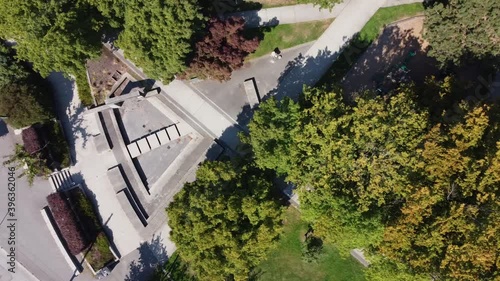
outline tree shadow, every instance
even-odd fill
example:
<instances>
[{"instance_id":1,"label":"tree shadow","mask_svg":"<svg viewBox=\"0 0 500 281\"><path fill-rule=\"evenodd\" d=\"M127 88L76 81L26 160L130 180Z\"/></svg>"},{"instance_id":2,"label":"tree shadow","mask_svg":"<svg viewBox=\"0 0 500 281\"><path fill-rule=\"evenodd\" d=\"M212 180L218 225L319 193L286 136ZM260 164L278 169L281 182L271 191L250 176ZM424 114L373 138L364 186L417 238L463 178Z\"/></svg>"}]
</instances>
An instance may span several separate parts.
<instances>
[{"instance_id":1,"label":"tree shadow","mask_svg":"<svg viewBox=\"0 0 500 281\"><path fill-rule=\"evenodd\" d=\"M160 236L156 236L149 241L141 243L138 249L139 253L139 259L131 262L129 266L129 272L125 278L125 281L138 281L149 280L153 275L159 266L163 266L163 265L168 259L168 254Z\"/></svg>"},{"instance_id":2,"label":"tree shadow","mask_svg":"<svg viewBox=\"0 0 500 281\"><path fill-rule=\"evenodd\" d=\"M4 120L0 119L0 137L2 137L8 134L9 132L8 126L7 125Z\"/></svg>"},{"instance_id":3,"label":"tree shadow","mask_svg":"<svg viewBox=\"0 0 500 281\"><path fill-rule=\"evenodd\" d=\"M55 94L54 99L55 112L62 124L63 130L69 145L71 158L75 164L77 162L76 155L76 140L82 139L81 147L77 148L85 148L89 139L92 135L87 133L87 127L84 123L84 117L83 113L86 108L81 104L73 104L74 92L73 90L76 85L73 80L67 79L62 73L52 73L48 78L52 86L52 90Z\"/></svg>"},{"instance_id":4,"label":"tree shadow","mask_svg":"<svg viewBox=\"0 0 500 281\"><path fill-rule=\"evenodd\" d=\"M440 72L435 60L427 56L427 52L428 48L422 39L416 36L414 28L407 29L403 29L396 25L391 25L383 30L378 39L365 50L342 79L341 82L347 100L354 100L359 93L376 90L380 93L387 93L398 87L400 84L412 82L416 84L422 84L429 75L436 75Z\"/></svg>"},{"instance_id":5,"label":"tree shadow","mask_svg":"<svg viewBox=\"0 0 500 281\"><path fill-rule=\"evenodd\" d=\"M266 95L260 98L264 101L271 97L276 97L277 99L281 99L287 96L293 99L297 99L302 92L305 86L311 87L316 85L316 84L331 65L330 61L333 61L338 54L331 51L326 48L323 50L319 50L315 56L305 56L301 54L289 62L284 70L280 75L277 86Z\"/></svg>"},{"instance_id":6,"label":"tree shadow","mask_svg":"<svg viewBox=\"0 0 500 281\"><path fill-rule=\"evenodd\" d=\"M110 245L113 250L119 258L121 256L114 242L113 231L109 228L108 224L112 216L112 215L105 220L102 216L99 211L99 202L95 193L91 190L87 186L83 177L81 173L76 173L71 175L72 178L75 184L79 184L89 200L91 201L93 208L98 220L102 227L102 229L106 234L109 240Z\"/></svg>"}]
</instances>

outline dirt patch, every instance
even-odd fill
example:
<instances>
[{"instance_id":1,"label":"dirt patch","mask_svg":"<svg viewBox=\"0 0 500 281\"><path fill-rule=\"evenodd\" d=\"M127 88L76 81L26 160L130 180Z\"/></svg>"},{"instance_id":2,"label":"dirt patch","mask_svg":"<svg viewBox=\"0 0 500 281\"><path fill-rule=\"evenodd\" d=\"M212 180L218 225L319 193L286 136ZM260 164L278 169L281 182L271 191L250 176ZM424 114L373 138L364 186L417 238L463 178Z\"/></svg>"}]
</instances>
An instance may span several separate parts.
<instances>
[{"instance_id":1,"label":"dirt patch","mask_svg":"<svg viewBox=\"0 0 500 281\"><path fill-rule=\"evenodd\" d=\"M382 32L377 40L370 46L354 65L347 74L342 83L346 94L352 99L359 93L368 90L388 91L397 86L398 83L412 81L418 84L424 81L425 77L432 75L436 75L438 71L435 60L427 56L428 43L422 37L424 18L423 16L411 18L398 21L386 27Z\"/></svg>"},{"instance_id":2,"label":"dirt patch","mask_svg":"<svg viewBox=\"0 0 500 281\"><path fill-rule=\"evenodd\" d=\"M113 86L128 69L125 65L106 48L102 48L101 55L100 57L92 60L89 60L86 65L89 76L90 84L91 89L97 103L98 104L102 104L107 97L108 97Z\"/></svg>"}]
</instances>

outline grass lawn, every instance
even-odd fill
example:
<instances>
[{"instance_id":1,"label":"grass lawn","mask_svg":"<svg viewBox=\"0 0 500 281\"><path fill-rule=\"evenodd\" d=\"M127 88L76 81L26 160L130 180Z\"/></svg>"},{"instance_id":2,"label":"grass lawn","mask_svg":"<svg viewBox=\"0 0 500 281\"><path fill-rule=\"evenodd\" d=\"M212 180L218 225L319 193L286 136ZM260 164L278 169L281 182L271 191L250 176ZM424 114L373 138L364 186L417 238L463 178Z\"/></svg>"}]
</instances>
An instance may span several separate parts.
<instances>
[{"instance_id":1,"label":"grass lawn","mask_svg":"<svg viewBox=\"0 0 500 281\"><path fill-rule=\"evenodd\" d=\"M364 277L363 267L351 257L343 259L332 245L324 244L324 253L317 263L308 263L302 260L301 256L302 252L302 242L308 227L306 223L300 220L300 215L298 211L291 207L287 212L287 217L285 225L284 233L279 242L278 247L268 254L268 259L261 263L255 271L258 277L256 280L261 281L302 281L306 280L311 281L338 281L342 280L349 281L357 281L365 280Z\"/></svg>"},{"instance_id":2,"label":"grass lawn","mask_svg":"<svg viewBox=\"0 0 500 281\"><path fill-rule=\"evenodd\" d=\"M274 27L265 27L257 29L249 30L250 33L256 33L263 32L263 38L260 43L259 46L255 52L249 55L247 59L252 59L266 55L270 55L273 50L277 47L281 50L302 44L308 42L313 41L320 37L321 35L331 23L334 19L327 19L329 20L316 21L292 24L285 24Z\"/></svg>"},{"instance_id":3,"label":"grass lawn","mask_svg":"<svg viewBox=\"0 0 500 281\"><path fill-rule=\"evenodd\" d=\"M412 4L408 4L384 8L379 9L374 15L367 23L360 32L360 39L366 41L372 42L377 38L380 33L383 26L404 18L415 16L420 14L424 12L424 7L422 3L416 3Z\"/></svg>"},{"instance_id":4,"label":"grass lawn","mask_svg":"<svg viewBox=\"0 0 500 281\"><path fill-rule=\"evenodd\" d=\"M424 8L422 3L416 3L383 8L379 9L358 34L357 38L353 39L350 46L346 47L344 53L349 54L345 56L341 54L337 60L333 64L329 71L324 75L318 83L318 86L325 86L328 88L337 83L344 77L352 66L368 47L379 35L384 26L401 19L418 15L423 13Z\"/></svg>"}]
</instances>

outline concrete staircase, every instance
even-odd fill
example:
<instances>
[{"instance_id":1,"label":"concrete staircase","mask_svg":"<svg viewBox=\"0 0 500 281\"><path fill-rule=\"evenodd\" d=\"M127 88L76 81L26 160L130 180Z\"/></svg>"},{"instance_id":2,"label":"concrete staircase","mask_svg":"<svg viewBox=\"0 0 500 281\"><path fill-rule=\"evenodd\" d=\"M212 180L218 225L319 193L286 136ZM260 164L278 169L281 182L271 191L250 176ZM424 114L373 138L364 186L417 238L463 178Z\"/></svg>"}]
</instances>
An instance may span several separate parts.
<instances>
[{"instance_id":1,"label":"concrete staircase","mask_svg":"<svg viewBox=\"0 0 500 281\"><path fill-rule=\"evenodd\" d=\"M63 191L75 185L75 183L68 168L67 168L60 171L54 173L49 176L49 180L52 187L55 191Z\"/></svg>"}]
</instances>

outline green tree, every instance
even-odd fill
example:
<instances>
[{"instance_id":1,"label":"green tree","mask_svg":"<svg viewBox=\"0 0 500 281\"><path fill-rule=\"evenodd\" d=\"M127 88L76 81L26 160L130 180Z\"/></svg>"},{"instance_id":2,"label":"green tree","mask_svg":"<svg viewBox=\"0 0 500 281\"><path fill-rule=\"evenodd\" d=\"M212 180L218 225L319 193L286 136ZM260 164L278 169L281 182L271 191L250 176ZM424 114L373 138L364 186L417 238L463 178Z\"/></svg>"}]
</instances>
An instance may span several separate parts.
<instances>
[{"instance_id":1,"label":"green tree","mask_svg":"<svg viewBox=\"0 0 500 281\"><path fill-rule=\"evenodd\" d=\"M197 29L201 27L202 16L197 0L180 1L174 0L158 0L152 1L138 0L127 2L124 19L124 29L119 38L117 45L124 50L126 56L142 68L150 77L168 82L172 80L175 74L181 73L185 68L187 56L192 52L192 38Z\"/></svg>"},{"instance_id":2,"label":"green tree","mask_svg":"<svg viewBox=\"0 0 500 281\"><path fill-rule=\"evenodd\" d=\"M35 177L38 176L46 177L52 172L46 165L45 161L39 152L32 153L28 153L22 145L16 144L14 154L10 156L8 160L2 164L7 165L15 164L16 170L24 169L22 173L18 177L22 177L26 176L29 184L32 185Z\"/></svg>"},{"instance_id":3,"label":"green tree","mask_svg":"<svg viewBox=\"0 0 500 281\"><path fill-rule=\"evenodd\" d=\"M500 138L499 114L485 106L470 109L462 121L452 125L437 124L427 135L423 149L420 150L422 161L416 168L422 169L426 178L409 188L412 192L401 209L401 215L395 224L387 227L380 251L392 259L408 261L411 268L417 272L429 273L447 280L491 280L498 277L498 267L500 263L498 248L500 241L500 204L498 198L500 182L500 144L496 142Z\"/></svg>"},{"instance_id":4,"label":"green tree","mask_svg":"<svg viewBox=\"0 0 500 281\"><path fill-rule=\"evenodd\" d=\"M442 63L452 62L457 64L462 58L470 56L481 59L500 55L500 48L498 48L500 40L500 21L497 20L500 15L500 2L495 0L450 0L445 4L439 2L431 8L426 11L426 18L425 23L426 31L424 35L430 43L431 47L429 54L437 59Z\"/></svg>"},{"instance_id":5,"label":"green tree","mask_svg":"<svg viewBox=\"0 0 500 281\"><path fill-rule=\"evenodd\" d=\"M260 105L258 109L255 113L249 125L250 137L244 140L252 146L256 164L263 169L273 169L280 175L285 175L290 171L292 161L291 156L291 152L293 148L292 132L296 129L299 120L300 106L286 97L282 102L272 98Z\"/></svg>"},{"instance_id":6,"label":"green tree","mask_svg":"<svg viewBox=\"0 0 500 281\"><path fill-rule=\"evenodd\" d=\"M23 84L13 83L5 85L0 93L0 115L7 117L6 122L10 125L16 128L22 128L37 123L42 123L53 117L50 111L46 106L43 105L47 98L47 94L39 87L32 84Z\"/></svg>"},{"instance_id":7,"label":"green tree","mask_svg":"<svg viewBox=\"0 0 500 281\"><path fill-rule=\"evenodd\" d=\"M195 182L186 184L182 190L177 194L167 210L172 239L176 244L180 257L197 273L199 280L224 280L229 277L238 280L247 280L250 270L264 259L267 251L278 237L281 230L281 221L283 217L283 209L273 196L273 185L270 177L260 170L248 165L238 168L229 162L216 161L203 163L197 172L197 178Z\"/></svg>"},{"instance_id":8,"label":"green tree","mask_svg":"<svg viewBox=\"0 0 500 281\"><path fill-rule=\"evenodd\" d=\"M3 86L12 82L20 80L24 80L28 77L30 73L22 66L20 62L14 59L14 55L13 50L5 46L0 45L0 86Z\"/></svg>"},{"instance_id":9,"label":"green tree","mask_svg":"<svg viewBox=\"0 0 500 281\"><path fill-rule=\"evenodd\" d=\"M101 47L101 31L104 26L103 19L96 8L83 1L74 0L50 1L36 0L32 1L16 0L1 0L0 3L3 9L0 15L0 37L14 40L18 43L15 47L19 58L33 63L33 68L43 76L47 76L51 71L60 71L71 74L82 71L86 60L97 55Z\"/></svg>"}]
</instances>

